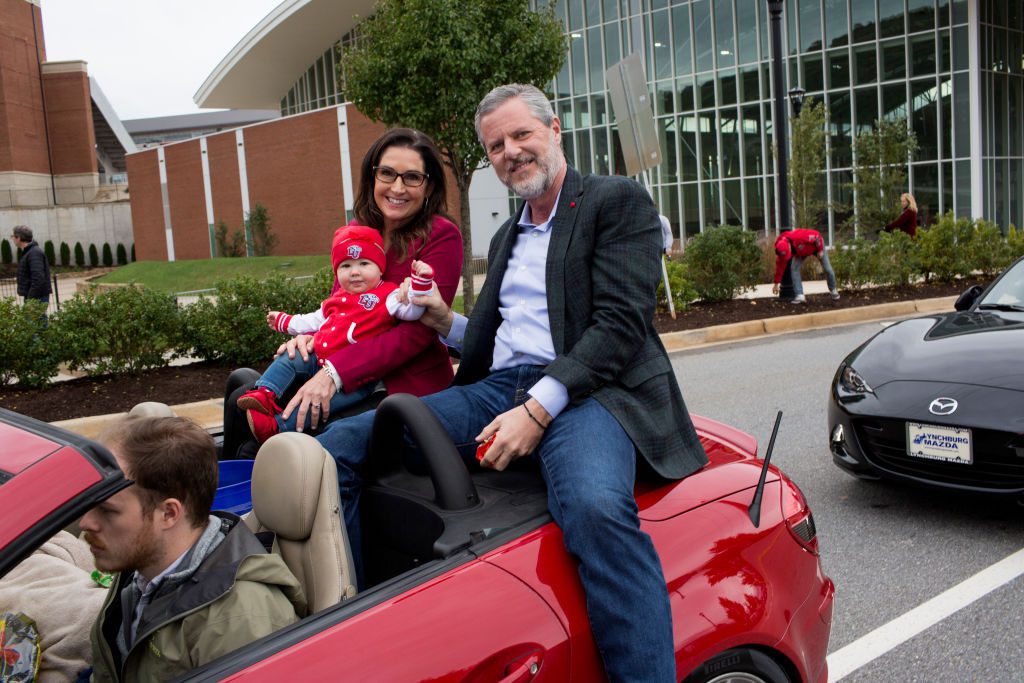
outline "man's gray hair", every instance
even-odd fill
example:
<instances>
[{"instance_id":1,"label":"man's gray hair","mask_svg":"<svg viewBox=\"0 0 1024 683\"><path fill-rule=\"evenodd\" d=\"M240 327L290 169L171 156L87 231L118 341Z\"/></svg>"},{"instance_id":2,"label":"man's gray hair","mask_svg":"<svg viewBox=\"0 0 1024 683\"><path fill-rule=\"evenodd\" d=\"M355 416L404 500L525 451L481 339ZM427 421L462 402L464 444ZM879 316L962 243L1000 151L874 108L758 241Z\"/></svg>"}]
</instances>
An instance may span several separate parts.
<instances>
[{"instance_id":1,"label":"man's gray hair","mask_svg":"<svg viewBox=\"0 0 1024 683\"><path fill-rule=\"evenodd\" d=\"M541 90L531 84L508 84L494 88L481 100L475 115L474 123L479 142L483 143L481 125L482 118L496 109L512 98L517 97L521 99L534 117L547 127L551 126L555 116L551 103Z\"/></svg>"},{"instance_id":2,"label":"man's gray hair","mask_svg":"<svg viewBox=\"0 0 1024 683\"><path fill-rule=\"evenodd\" d=\"M13 234L18 237L19 240L26 242L31 242L33 239L33 233L31 229L24 225L18 225L13 228Z\"/></svg>"}]
</instances>

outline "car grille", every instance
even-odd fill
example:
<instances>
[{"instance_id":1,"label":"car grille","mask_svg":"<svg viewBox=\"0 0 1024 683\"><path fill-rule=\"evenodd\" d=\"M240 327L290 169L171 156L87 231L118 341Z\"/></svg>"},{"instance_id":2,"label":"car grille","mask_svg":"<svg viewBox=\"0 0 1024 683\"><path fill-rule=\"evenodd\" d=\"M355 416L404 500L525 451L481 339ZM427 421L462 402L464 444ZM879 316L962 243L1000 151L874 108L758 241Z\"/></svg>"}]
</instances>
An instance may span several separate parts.
<instances>
[{"instance_id":1,"label":"car grille","mask_svg":"<svg viewBox=\"0 0 1024 683\"><path fill-rule=\"evenodd\" d=\"M1024 488L1024 457L1020 457L1022 449L1012 447L1017 434L992 430L972 429L973 464L967 465L912 457L907 454L906 435L906 421L872 418L854 420L854 427L865 456L874 466L892 473L956 485L999 490L1012 490Z\"/></svg>"}]
</instances>

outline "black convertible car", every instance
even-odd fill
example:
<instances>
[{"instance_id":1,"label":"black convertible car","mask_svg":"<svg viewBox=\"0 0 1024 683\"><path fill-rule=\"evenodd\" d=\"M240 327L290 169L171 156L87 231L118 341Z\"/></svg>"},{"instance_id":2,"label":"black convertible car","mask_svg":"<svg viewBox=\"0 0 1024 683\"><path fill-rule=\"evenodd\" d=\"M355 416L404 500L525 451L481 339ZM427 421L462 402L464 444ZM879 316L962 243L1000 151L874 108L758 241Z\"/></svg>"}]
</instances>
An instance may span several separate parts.
<instances>
[{"instance_id":1,"label":"black convertible car","mask_svg":"<svg viewBox=\"0 0 1024 683\"><path fill-rule=\"evenodd\" d=\"M911 319L887 327L847 356L838 368L831 387L828 420L830 447L835 465L861 478L885 478L1024 498L1024 257L1013 264L985 290L975 285L958 297L954 312Z\"/></svg>"}]
</instances>

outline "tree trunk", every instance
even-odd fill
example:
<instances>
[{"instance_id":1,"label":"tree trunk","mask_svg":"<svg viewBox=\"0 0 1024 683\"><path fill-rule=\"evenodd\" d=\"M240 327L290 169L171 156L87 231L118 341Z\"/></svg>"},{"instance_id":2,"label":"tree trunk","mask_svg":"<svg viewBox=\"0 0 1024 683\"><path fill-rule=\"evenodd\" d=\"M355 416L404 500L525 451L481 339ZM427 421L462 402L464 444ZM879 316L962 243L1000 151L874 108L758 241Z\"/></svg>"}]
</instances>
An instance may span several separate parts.
<instances>
[{"instance_id":1,"label":"tree trunk","mask_svg":"<svg viewBox=\"0 0 1024 683\"><path fill-rule=\"evenodd\" d=\"M460 226L463 242L463 262L462 267L463 289L463 313L467 316L471 313L475 302L473 275L472 269L473 261L469 189L472 177L472 171L463 177L456 177L459 190L460 200Z\"/></svg>"}]
</instances>

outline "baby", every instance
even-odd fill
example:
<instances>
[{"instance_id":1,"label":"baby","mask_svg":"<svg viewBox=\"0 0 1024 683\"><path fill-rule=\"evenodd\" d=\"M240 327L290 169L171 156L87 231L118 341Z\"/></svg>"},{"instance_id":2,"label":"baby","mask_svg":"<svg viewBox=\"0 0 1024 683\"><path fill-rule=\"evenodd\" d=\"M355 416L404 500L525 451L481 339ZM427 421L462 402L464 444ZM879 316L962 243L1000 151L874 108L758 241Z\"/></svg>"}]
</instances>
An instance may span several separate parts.
<instances>
[{"instance_id":1,"label":"baby","mask_svg":"<svg viewBox=\"0 0 1024 683\"><path fill-rule=\"evenodd\" d=\"M320 309L311 313L294 315L276 311L268 311L267 324L274 330L291 334L314 334L314 351L305 362L298 353L293 360L285 354L279 355L255 384L256 388L239 397L237 405L246 412L247 420L254 437L261 443L280 431L301 431L310 429L309 415L301 428L296 423L295 411L287 421L279 417L282 410L278 401L297 380L304 382L320 368L336 377L335 368L327 359L341 348L386 331L400 320L418 320L423 312L423 307L398 301L398 285L381 281L386 259L382 237L378 231L361 225L348 225L337 229L332 242L332 263L340 288L324 301ZM433 269L425 263L413 260L410 296L430 293L433 287ZM338 391L331 399L328 412L335 413L364 400L374 390L371 384L345 393Z\"/></svg>"}]
</instances>

